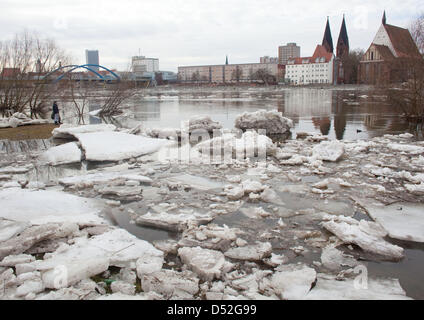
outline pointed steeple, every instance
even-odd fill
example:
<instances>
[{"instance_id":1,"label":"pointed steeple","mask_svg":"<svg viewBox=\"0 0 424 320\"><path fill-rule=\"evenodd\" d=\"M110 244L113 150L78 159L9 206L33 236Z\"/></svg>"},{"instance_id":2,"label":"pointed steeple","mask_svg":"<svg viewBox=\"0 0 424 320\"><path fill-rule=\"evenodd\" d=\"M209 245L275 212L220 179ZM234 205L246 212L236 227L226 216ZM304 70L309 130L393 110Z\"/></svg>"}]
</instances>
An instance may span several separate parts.
<instances>
[{"instance_id":1,"label":"pointed steeple","mask_svg":"<svg viewBox=\"0 0 424 320\"><path fill-rule=\"evenodd\" d=\"M329 21L329 17L327 17L327 22L323 40L322 44L326 49L329 52L333 53L333 43Z\"/></svg>"},{"instance_id":2,"label":"pointed steeple","mask_svg":"<svg viewBox=\"0 0 424 320\"><path fill-rule=\"evenodd\" d=\"M225 64L228 65L228 55L226 55L226 60Z\"/></svg>"},{"instance_id":3,"label":"pointed steeple","mask_svg":"<svg viewBox=\"0 0 424 320\"><path fill-rule=\"evenodd\" d=\"M382 20L382 24L385 25L386 25L386 14L384 9L384 11Z\"/></svg>"},{"instance_id":4,"label":"pointed steeple","mask_svg":"<svg viewBox=\"0 0 424 320\"><path fill-rule=\"evenodd\" d=\"M349 40L347 32L346 24L345 19L345 15L343 15L343 19L337 44L337 57L341 57L349 52Z\"/></svg>"}]
</instances>

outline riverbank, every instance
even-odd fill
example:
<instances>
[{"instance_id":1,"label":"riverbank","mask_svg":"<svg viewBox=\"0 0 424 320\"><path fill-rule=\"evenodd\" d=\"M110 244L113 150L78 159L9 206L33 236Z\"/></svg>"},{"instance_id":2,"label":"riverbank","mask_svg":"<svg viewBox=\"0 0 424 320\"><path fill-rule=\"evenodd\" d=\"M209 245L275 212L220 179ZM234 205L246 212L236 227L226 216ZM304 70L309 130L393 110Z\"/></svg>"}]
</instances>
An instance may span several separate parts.
<instances>
[{"instance_id":1,"label":"riverbank","mask_svg":"<svg viewBox=\"0 0 424 320\"><path fill-rule=\"evenodd\" d=\"M14 128L0 128L0 140L10 140L15 141L37 139L49 139L52 135L51 131L59 125L51 124L40 124L34 125L36 124L25 126L21 126Z\"/></svg>"}]
</instances>

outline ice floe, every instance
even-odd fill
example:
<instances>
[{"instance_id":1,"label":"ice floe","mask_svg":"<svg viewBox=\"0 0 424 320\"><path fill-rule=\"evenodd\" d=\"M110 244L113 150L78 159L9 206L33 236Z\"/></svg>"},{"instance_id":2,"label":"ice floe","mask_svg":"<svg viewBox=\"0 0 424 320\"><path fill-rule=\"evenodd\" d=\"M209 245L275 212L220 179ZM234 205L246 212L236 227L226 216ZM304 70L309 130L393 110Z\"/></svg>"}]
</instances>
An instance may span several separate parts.
<instances>
[{"instance_id":1,"label":"ice floe","mask_svg":"<svg viewBox=\"0 0 424 320\"><path fill-rule=\"evenodd\" d=\"M277 134L281 134L286 132L293 128L293 124L292 120L287 118L283 117L281 113L277 111L273 110L269 111L263 110L259 110L255 112L245 112L239 116L235 120L235 127L244 130L252 129L261 130L259 129L265 130L267 135Z\"/></svg>"},{"instance_id":2,"label":"ice floe","mask_svg":"<svg viewBox=\"0 0 424 320\"><path fill-rule=\"evenodd\" d=\"M329 221L323 222L323 226L329 231L333 233L345 243L350 243L358 245L360 247L365 251L380 255L390 259L400 260L404 255L403 248L392 244L391 244L383 239L388 234L381 226L376 223L363 220L359 221L349 217L341 216L334 216L328 217Z\"/></svg>"}]
</instances>

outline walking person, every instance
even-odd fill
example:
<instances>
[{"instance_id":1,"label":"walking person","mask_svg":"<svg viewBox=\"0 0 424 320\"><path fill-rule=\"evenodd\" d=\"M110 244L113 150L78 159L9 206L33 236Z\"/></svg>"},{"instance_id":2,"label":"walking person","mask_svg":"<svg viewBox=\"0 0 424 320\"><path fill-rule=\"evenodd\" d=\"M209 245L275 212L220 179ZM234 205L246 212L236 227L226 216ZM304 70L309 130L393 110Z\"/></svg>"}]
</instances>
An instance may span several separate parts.
<instances>
[{"instance_id":1,"label":"walking person","mask_svg":"<svg viewBox=\"0 0 424 320\"><path fill-rule=\"evenodd\" d=\"M54 101L53 106L52 118L54 119L54 122L57 126L57 124L61 124L59 112L59 109L56 101Z\"/></svg>"}]
</instances>

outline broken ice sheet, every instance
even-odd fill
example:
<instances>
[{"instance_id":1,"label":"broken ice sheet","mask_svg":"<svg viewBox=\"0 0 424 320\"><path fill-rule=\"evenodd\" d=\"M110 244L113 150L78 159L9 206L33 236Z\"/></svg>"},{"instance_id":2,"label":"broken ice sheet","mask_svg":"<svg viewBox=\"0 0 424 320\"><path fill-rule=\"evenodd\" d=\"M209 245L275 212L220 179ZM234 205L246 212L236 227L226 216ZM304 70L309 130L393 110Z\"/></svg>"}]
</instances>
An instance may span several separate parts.
<instances>
[{"instance_id":1,"label":"broken ice sheet","mask_svg":"<svg viewBox=\"0 0 424 320\"><path fill-rule=\"evenodd\" d=\"M343 281L337 280L335 275L321 274L317 274L317 282L315 286L304 298L310 300L410 300L410 298L406 296L405 292L400 285L398 279L384 279L380 278L375 279L369 278L363 283L358 280L352 279L346 279Z\"/></svg>"},{"instance_id":2,"label":"broken ice sheet","mask_svg":"<svg viewBox=\"0 0 424 320\"><path fill-rule=\"evenodd\" d=\"M399 260L404 257L404 248L391 244L383 239L388 234L381 226L376 223L363 220L359 221L349 217L341 216L326 216L329 221L321 223L326 229L334 234L345 243L352 243L357 245L365 251L382 256L388 259Z\"/></svg>"},{"instance_id":3,"label":"broken ice sheet","mask_svg":"<svg viewBox=\"0 0 424 320\"><path fill-rule=\"evenodd\" d=\"M424 205L418 203L398 202L387 206L375 204L370 204L370 201L356 199L357 201L362 207L366 209L370 216L384 228L388 233L389 237L396 239L409 241L424 242Z\"/></svg>"},{"instance_id":4,"label":"broken ice sheet","mask_svg":"<svg viewBox=\"0 0 424 320\"><path fill-rule=\"evenodd\" d=\"M137 218L136 221L137 224L143 226L153 227L170 231L180 232L186 229L191 225L195 224L196 225L205 224L211 222L214 218L211 216L206 214L202 214L194 212L190 212L170 213L166 212L154 213L149 212L144 215Z\"/></svg>"}]
</instances>

